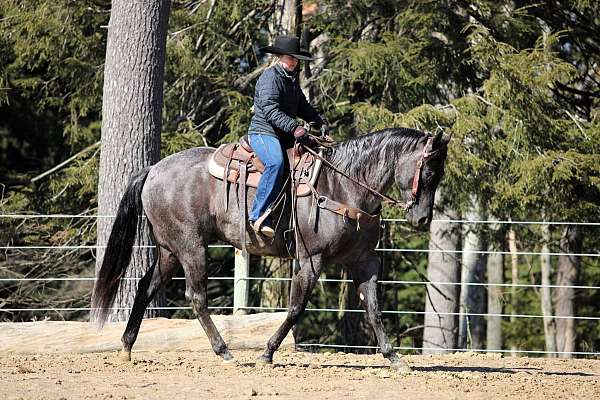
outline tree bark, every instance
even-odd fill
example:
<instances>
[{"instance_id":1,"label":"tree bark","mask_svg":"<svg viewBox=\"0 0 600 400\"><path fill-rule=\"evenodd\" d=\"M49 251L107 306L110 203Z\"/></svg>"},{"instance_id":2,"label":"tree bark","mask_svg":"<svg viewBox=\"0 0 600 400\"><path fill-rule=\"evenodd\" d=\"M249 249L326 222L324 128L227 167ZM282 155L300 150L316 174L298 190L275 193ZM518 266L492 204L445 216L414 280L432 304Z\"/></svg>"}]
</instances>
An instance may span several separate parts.
<instances>
[{"instance_id":1,"label":"tree bark","mask_svg":"<svg viewBox=\"0 0 600 400\"><path fill-rule=\"evenodd\" d=\"M556 281L557 285L566 286L572 286L576 284L578 274L580 265L580 257L571 255L561 255L558 260L558 264ZM571 352L575 351L576 338L575 325L575 320L571 318L560 318L556 320L557 336L557 350L560 352ZM556 297L555 301L556 315L562 317L575 317L575 290L572 288L561 287L556 289ZM569 226L564 229L560 243L560 249L561 253L579 253L581 248L581 235L579 227L575 226ZM573 354L560 354L560 358L572 358Z\"/></svg>"},{"instance_id":2,"label":"tree bark","mask_svg":"<svg viewBox=\"0 0 600 400\"><path fill-rule=\"evenodd\" d=\"M122 195L132 173L158 161L160 153L160 140L166 37L170 4L170 0L137 1L113 0L109 25L104 76L100 164L98 194L98 214L102 216L115 215ZM135 248L125 278L141 278L152 263L152 250ZM131 307L137 290L137 279L124 279L114 305L117 309ZM97 243L101 246L107 243L112 225L113 218L99 218L97 228ZM149 232L144 219L140 219L136 245L150 245ZM127 309L114 311L110 320L126 320L131 312ZM103 249L99 248L95 271L100 269L104 253ZM149 306L163 305L164 296L158 296ZM146 315L158 315L156 311L149 310Z\"/></svg>"},{"instance_id":3,"label":"tree bark","mask_svg":"<svg viewBox=\"0 0 600 400\"><path fill-rule=\"evenodd\" d=\"M497 284L502 284L504 279L504 258L503 254L489 254L487 262L487 279L490 286L488 286L488 314L501 314L503 310L502 303L502 286L494 286ZM489 350L498 350L502 349L503 340L502 331L502 317L496 316L488 316L487 323L486 348ZM489 246L489 251L497 251L501 250L502 246ZM491 228L497 233L497 227Z\"/></svg>"},{"instance_id":4,"label":"tree bark","mask_svg":"<svg viewBox=\"0 0 600 400\"><path fill-rule=\"evenodd\" d=\"M272 42L277 35L294 35L299 37L300 33L302 16L302 0L275 0L275 8L270 25ZM265 298L260 300L264 307L281 307L287 305L289 283L285 282L265 281L262 286L262 291ZM293 266L294 261L284 260L274 260L265 262L265 265L270 272L269 277L290 278L290 271Z\"/></svg>"},{"instance_id":5,"label":"tree bark","mask_svg":"<svg viewBox=\"0 0 600 400\"><path fill-rule=\"evenodd\" d=\"M305 62L302 72L301 89L310 103L315 99L315 80L324 68L328 57L328 43L330 39L327 33L322 33L310 42L310 46L306 46L309 48L314 60L313 62ZM309 31L307 27L303 31L303 43L308 43L308 37Z\"/></svg>"},{"instance_id":6,"label":"tree bark","mask_svg":"<svg viewBox=\"0 0 600 400\"><path fill-rule=\"evenodd\" d=\"M468 315L466 314L485 313L485 290L483 286L468 285L471 283L483 283L486 263L486 255L479 253L486 248L481 233L476 230L473 223L466 227L464 234L463 252L461 278L459 329L458 345L460 348L483 349L485 341L485 320L483 316ZM476 198L472 196L470 205L465 215L467 220L483 220L483 214L478 207Z\"/></svg>"},{"instance_id":7,"label":"tree bark","mask_svg":"<svg viewBox=\"0 0 600 400\"><path fill-rule=\"evenodd\" d=\"M455 284L451 285L436 284L435 286L428 284L427 287L423 337L423 354L445 353L456 347L458 330L457 315L441 315L437 313L456 313L458 309L459 286ZM445 211L439 211L435 208L433 216L434 221L430 225L429 250L435 250L429 253L427 277L430 282L441 282L458 283L460 270L460 263L456 251L459 245L460 235L456 224L439 221L445 219L457 219L456 213L447 207ZM438 252L444 250L449 252Z\"/></svg>"},{"instance_id":8,"label":"tree bark","mask_svg":"<svg viewBox=\"0 0 600 400\"><path fill-rule=\"evenodd\" d=\"M546 351L551 352L547 354L547 357L556 357L557 346L556 341L556 323L553 317L552 295L550 286L551 284L552 267L551 260L548 244L550 241L550 230L548 225L542 225L542 234L543 238L542 253L540 261L541 263L541 282L542 286L541 291L541 307L543 318L545 343Z\"/></svg>"},{"instance_id":9,"label":"tree bark","mask_svg":"<svg viewBox=\"0 0 600 400\"><path fill-rule=\"evenodd\" d=\"M301 33L302 9L302 0L275 0L274 3L275 8L274 11L270 26L271 30L271 39L273 40L280 35L293 35L299 37Z\"/></svg>"}]
</instances>

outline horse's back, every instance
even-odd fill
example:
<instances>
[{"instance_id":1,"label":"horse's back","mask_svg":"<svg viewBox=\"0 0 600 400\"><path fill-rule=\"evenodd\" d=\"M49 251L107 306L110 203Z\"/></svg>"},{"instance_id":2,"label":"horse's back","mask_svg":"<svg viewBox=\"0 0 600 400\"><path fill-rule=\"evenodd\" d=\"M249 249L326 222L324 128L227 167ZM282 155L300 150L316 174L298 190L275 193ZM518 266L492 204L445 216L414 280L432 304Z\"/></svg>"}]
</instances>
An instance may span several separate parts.
<instances>
[{"instance_id":1,"label":"horse's back","mask_svg":"<svg viewBox=\"0 0 600 400\"><path fill-rule=\"evenodd\" d=\"M208 158L216 149L212 147L193 147L168 156L162 159L152 167L151 174L154 172L155 174L162 173L172 168L176 168L184 166L188 167L203 163L209 160Z\"/></svg>"},{"instance_id":2,"label":"horse's back","mask_svg":"<svg viewBox=\"0 0 600 400\"><path fill-rule=\"evenodd\" d=\"M164 190L168 188L172 188L177 191L187 184L197 179L200 179L208 173L208 159L215 149L210 147L195 147L171 155L161 160L150 169L143 192L149 192L153 190ZM148 197L147 200L152 200Z\"/></svg>"},{"instance_id":3,"label":"horse's back","mask_svg":"<svg viewBox=\"0 0 600 400\"><path fill-rule=\"evenodd\" d=\"M191 224L198 223L201 215L206 215L209 206L207 200L210 192L211 178L208 172L208 160L215 149L208 147L196 147L169 156L161 160L151 168L142 191L142 201L145 212L153 226L164 224L182 223L187 222Z\"/></svg>"}]
</instances>

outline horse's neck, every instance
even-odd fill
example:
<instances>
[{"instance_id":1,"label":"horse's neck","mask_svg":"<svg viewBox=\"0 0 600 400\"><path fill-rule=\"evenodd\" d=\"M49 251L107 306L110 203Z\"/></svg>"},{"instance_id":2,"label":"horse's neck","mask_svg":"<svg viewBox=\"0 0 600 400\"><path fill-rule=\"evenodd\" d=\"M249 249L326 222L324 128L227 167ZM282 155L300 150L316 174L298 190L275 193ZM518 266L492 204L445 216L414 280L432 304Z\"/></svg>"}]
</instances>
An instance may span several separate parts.
<instances>
[{"instance_id":1,"label":"horse's neck","mask_svg":"<svg viewBox=\"0 0 600 400\"><path fill-rule=\"evenodd\" d=\"M344 171L353 178L380 193L385 194L389 191L394 182L395 170L398 166L402 168L409 168L413 165L418 151L396 154L390 148L389 151L379 151L368 154L357 152L347 152L347 154L339 154L350 158L353 164L360 166L352 171ZM362 209L368 212L373 212L380 208L382 199L327 167L326 178L328 182L326 195L336 200Z\"/></svg>"}]
</instances>

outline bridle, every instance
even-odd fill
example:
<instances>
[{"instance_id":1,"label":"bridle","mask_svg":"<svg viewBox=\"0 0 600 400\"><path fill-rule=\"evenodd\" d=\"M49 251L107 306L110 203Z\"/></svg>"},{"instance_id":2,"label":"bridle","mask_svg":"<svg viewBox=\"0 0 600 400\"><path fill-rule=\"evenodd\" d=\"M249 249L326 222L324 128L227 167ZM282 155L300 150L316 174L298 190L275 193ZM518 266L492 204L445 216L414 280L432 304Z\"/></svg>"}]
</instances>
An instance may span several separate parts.
<instances>
[{"instance_id":1,"label":"bridle","mask_svg":"<svg viewBox=\"0 0 600 400\"><path fill-rule=\"evenodd\" d=\"M424 164L436 151L427 151L427 149L432 147L433 137L429 136L421 154L421 156L417 162L413 178L411 195L411 199L407 206L407 210L417 203L418 196L419 190L420 177L422 169Z\"/></svg>"},{"instance_id":2,"label":"bridle","mask_svg":"<svg viewBox=\"0 0 600 400\"><path fill-rule=\"evenodd\" d=\"M395 199L374 189L350 176L334 165L308 146L304 146L304 149L323 162L327 166L335 172L341 175L375 195L381 198L383 203L389 204L393 207L397 207L402 208L406 211L410 210L418 202L418 198L421 173L424 163L434 155L438 151L427 151L431 148L433 141L433 136L429 136L421 154L416 164L415 172L413 178L412 184L411 199L405 203ZM324 142L317 136L309 134L312 140L325 147L331 147L331 143Z\"/></svg>"}]
</instances>

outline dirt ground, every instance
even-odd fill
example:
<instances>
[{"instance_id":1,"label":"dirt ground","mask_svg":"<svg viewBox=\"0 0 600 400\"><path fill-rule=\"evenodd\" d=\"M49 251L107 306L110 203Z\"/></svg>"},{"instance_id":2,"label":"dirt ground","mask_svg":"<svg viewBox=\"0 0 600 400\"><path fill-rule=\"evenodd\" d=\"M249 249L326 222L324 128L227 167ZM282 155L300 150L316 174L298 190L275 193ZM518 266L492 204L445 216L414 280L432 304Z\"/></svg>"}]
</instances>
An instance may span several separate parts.
<instances>
[{"instance_id":1,"label":"dirt ground","mask_svg":"<svg viewBox=\"0 0 600 400\"><path fill-rule=\"evenodd\" d=\"M285 318L285 313L266 313L241 316L221 315L212 317L236 358L236 364L224 364L214 354L197 321L159 318L144 320L129 363L121 362L117 355L125 323L108 323L100 333L91 324L82 322L41 321L22 323L0 323L0 399L158 399L173 400L196 399L370 399L445 399L525 399L529 400L574 399L600 399L600 360L559 360L464 353L440 356L409 356L405 357L415 372L404 374L392 371L387 361L380 355L345 354L340 352L310 353L294 351L293 338L289 335L275 356L275 365L267 367L255 365L255 361L270 336Z\"/></svg>"},{"instance_id":2,"label":"dirt ground","mask_svg":"<svg viewBox=\"0 0 600 400\"><path fill-rule=\"evenodd\" d=\"M516 358L468 353L440 356L407 356L406 358L416 371L408 374L395 373L388 368L385 360L379 355L362 355L338 353L304 353L286 349L278 353L273 367L255 366L254 360L261 352L253 350L241 350L234 352L238 362L232 365L224 364L209 351L172 351L166 352L134 351L132 363L120 362L115 352L78 354L72 353L27 354L3 353L0 357L0 399L7 399L226 399L396 399L529 399L600 399L600 360L553 360L533 358Z\"/></svg>"}]
</instances>

